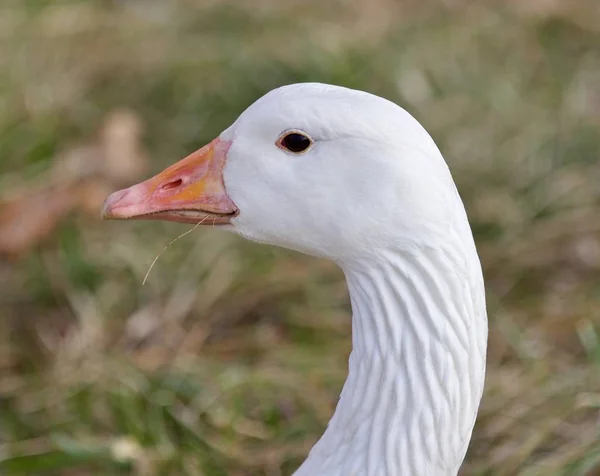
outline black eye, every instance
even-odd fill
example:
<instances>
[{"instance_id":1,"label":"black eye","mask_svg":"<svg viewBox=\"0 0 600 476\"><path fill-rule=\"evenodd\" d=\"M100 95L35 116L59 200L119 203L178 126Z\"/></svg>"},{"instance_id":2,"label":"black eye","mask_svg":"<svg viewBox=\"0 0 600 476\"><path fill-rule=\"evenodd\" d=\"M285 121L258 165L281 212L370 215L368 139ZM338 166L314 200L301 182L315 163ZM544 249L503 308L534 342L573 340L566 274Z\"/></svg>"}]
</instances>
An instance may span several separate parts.
<instances>
[{"instance_id":1,"label":"black eye","mask_svg":"<svg viewBox=\"0 0 600 476\"><path fill-rule=\"evenodd\" d=\"M302 133L296 132L291 132L283 135L278 142L279 146L290 151L294 153L300 153L305 151L309 148L312 143L311 138L306 135Z\"/></svg>"}]
</instances>

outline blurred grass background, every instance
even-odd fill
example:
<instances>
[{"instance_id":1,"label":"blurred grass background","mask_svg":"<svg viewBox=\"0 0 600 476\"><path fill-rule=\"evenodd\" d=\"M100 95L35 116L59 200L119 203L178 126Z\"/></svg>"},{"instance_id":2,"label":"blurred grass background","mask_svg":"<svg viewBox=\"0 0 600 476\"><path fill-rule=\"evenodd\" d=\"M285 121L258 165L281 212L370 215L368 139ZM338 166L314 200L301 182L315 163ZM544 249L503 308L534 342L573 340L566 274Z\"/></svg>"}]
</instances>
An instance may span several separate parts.
<instances>
[{"instance_id":1,"label":"blurred grass background","mask_svg":"<svg viewBox=\"0 0 600 476\"><path fill-rule=\"evenodd\" d=\"M600 475L600 219L600 7L596 0L467 1L423 2L414 1L292 0L66 1L2 0L0 10L0 473L22 475L287 475L297 467L330 418L345 376L350 342L349 305L341 273L331 264L282 250L255 245L213 230L200 229L176 242L161 256L144 286L140 285L152 260L167 243L190 227L159 223L111 223L98 220L102 200L111 191L144 178L212 139L255 99L276 86L299 81L323 81L367 90L398 102L416 116L432 134L450 164L469 213L487 278L490 325L489 360L485 396L462 475Z\"/></svg>"}]
</instances>

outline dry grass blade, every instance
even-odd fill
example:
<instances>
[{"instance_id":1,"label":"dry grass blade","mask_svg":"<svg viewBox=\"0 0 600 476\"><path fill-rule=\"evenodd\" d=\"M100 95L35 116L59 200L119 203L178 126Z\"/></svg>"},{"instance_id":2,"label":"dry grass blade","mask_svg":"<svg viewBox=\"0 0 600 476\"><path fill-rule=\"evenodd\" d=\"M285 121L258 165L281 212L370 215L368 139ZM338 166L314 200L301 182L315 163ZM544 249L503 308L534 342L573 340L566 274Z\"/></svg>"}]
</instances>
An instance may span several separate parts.
<instances>
[{"instance_id":1,"label":"dry grass blade","mask_svg":"<svg viewBox=\"0 0 600 476\"><path fill-rule=\"evenodd\" d=\"M162 248L160 252L156 255L148 269L142 281L142 286L144 286L150 273L160 256L173 244L180 239L191 233L197 229L210 215L206 215L203 219L198 222L194 227L188 230L175 238Z\"/></svg>"}]
</instances>

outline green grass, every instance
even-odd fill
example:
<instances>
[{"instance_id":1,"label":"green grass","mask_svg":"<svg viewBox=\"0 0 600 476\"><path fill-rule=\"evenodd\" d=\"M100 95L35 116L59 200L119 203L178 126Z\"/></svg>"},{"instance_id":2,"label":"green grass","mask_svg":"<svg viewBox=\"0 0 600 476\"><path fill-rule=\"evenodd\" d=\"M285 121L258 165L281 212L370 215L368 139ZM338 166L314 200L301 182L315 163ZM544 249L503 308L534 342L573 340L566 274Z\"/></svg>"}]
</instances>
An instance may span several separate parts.
<instances>
[{"instance_id":1,"label":"green grass","mask_svg":"<svg viewBox=\"0 0 600 476\"><path fill-rule=\"evenodd\" d=\"M594 475L600 469L600 325L598 273L600 269L599 183L600 135L600 13L594 1L553 2L447 2L446 6L413 2L323 2L217 1L201 8L192 2L81 1L25 2L8 0L0 8L0 197L0 320L0 473L20 475L290 475L326 426L343 383L350 344L349 305L341 273L330 263L251 243L211 230L198 230L173 244L163 253L143 287L141 282L157 252L188 227L169 224L100 222L97 214L106 193L150 174L213 138L258 97L275 86L298 81L322 81L365 89L400 103L419 119L432 134L450 164L469 213L485 271L489 302L490 336L486 393L462 475ZM6 240L16 219L5 210L29 199L18 215L48 232L9 247ZM63 211L39 190L49 186L70 205ZM133 172L121 171L122 163L131 164Z\"/></svg>"}]
</instances>

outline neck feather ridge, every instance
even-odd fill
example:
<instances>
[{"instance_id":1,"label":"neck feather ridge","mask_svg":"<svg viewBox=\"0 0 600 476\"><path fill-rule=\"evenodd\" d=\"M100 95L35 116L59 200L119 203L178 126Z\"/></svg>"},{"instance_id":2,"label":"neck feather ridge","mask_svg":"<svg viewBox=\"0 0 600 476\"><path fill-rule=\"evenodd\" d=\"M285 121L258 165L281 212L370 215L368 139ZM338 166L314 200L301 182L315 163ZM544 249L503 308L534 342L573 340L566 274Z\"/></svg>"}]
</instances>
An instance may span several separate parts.
<instances>
[{"instance_id":1,"label":"neck feather ridge","mask_svg":"<svg viewBox=\"0 0 600 476\"><path fill-rule=\"evenodd\" d=\"M415 475L455 475L465 455L483 390L487 336L487 324L483 283L478 258L439 248L423 248L414 253L391 253L376 263L344 269L350 293L352 307L353 347L349 361L349 373L335 413L326 431L296 475Z\"/></svg>"}]
</instances>

